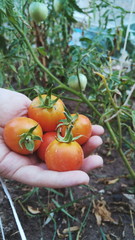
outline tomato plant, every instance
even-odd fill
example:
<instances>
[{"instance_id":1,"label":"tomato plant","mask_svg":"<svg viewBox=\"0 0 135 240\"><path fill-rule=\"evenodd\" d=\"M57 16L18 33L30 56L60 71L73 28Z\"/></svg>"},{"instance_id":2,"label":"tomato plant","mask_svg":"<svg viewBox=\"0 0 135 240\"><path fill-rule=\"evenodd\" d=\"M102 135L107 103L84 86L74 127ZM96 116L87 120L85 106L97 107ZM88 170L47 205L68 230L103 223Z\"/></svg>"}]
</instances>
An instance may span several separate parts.
<instances>
[{"instance_id":1,"label":"tomato plant","mask_svg":"<svg viewBox=\"0 0 135 240\"><path fill-rule=\"evenodd\" d=\"M39 148L38 147L37 153L38 157L42 160L45 161L45 153L48 146L56 137L56 132L48 132L44 134L43 133L42 141Z\"/></svg>"},{"instance_id":2,"label":"tomato plant","mask_svg":"<svg viewBox=\"0 0 135 240\"><path fill-rule=\"evenodd\" d=\"M64 113L64 104L60 98L59 100L56 96L52 95L51 96L49 95L44 94L40 96L38 96L35 98L33 100L31 104L28 109L28 116L33 119L37 121L41 126L44 132L53 131L55 131L58 123L61 119L65 118Z\"/></svg>"},{"instance_id":3,"label":"tomato plant","mask_svg":"<svg viewBox=\"0 0 135 240\"><path fill-rule=\"evenodd\" d=\"M59 133L57 139L53 140L48 146L45 153L45 159L48 169L56 171L66 171L77 170L81 168L83 159L84 157L83 151L80 145L76 142L72 136L71 131L72 126L70 126L67 130L65 135L63 138Z\"/></svg>"},{"instance_id":4,"label":"tomato plant","mask_svg":"<svg viewBox=\"0 0 135 240\"><path fill-rule=\"evenodd\" d=\"M29 13L31 17L34 21L38 23L39 22L43 21L47 18L48 14L48 10L46 5L44 3L36 2L32 2L29 7Z\"/></svg>"},{"instance_id":5,"label":"tomato plant","mask_svg":"<svg viewBox=\"0 0 135 240\"><path fill-rule=\"evenodd\" d=\"M80 87L82 91L84 91L86 87L87 83L87 79L85 75L81 73L80 72L78 76L76 75L71 75L68 80L68 83L69 87L70 87L76 90L80 90Z\"/></svg>"},{"instance_id":6,"label":"tomato plant","mask_svg":"<svg viewBox=\"0 0 135 240\"><path fill-rule=\"evenodd\" d=\"M72 133L74 137L81 136L75 140L81 145L85 143L89 138L91 136L92 130L92 125L90 119L86 116L82 114L72 114L65 112L68 119L61 121L61 132L62 136L64 136L68 125L73 124Z\"/></svg>"},{"instance_id":7,"label":"tomato plant","mask_svg":"<svg viewBox=\"0 0 135 240\"><path fill-rule=\"evenodd\" d=\"M34 120L26 117L18 117L10 120L5 126L3 135L4 137L5 142L8 147L15 152L26 155L32 153L37 150L41 143L43 133L41 128L39 124Z\"/></svg>"}]
</instances>

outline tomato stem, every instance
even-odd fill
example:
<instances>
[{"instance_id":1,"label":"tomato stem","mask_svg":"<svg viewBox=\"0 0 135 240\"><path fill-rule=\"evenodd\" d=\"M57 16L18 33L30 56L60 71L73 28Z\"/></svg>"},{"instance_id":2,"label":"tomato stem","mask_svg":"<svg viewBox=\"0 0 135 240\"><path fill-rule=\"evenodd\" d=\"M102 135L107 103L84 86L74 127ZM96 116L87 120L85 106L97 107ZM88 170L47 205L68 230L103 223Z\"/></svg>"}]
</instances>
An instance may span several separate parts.
<instances>
[{"instance_id":1,"label":"tomato stem","mask_svg":"<svg viewBox=\"0 0 135 240\"><path fill-rule=\"evenodd\" d=\"M52 86L48 91L46 96L44 99L41 94L38 95L40 102L40 104L36 107L39 108L47 108L48 109L53 108L53 107L57 101L58 101L59 97L55 97L57 98L52 100L51 98L52 92Z\"/></svg>"},{"instance_id":2,"label":"tomato stem","mask_svg":"<svg viewBox=\"0 0 135 240\"><path fill-rule=\"evenodd\" d=\"M58 128L63 125L67 126L72 125L73 125L75 121L76 121L78 117L78 113L76 113L76 114L72 116L66 107L65 108L64 114L66 118L67 119L61 119L60 122L57 127Z\"/></svg>"},{"instance_id":3,"label":"tomato stem","mask_svg":"<svg viewBox=\"0 0 135 240\"><path fill-rule=\"evenodd\" d=\"M72 130L73 126L71 123L67 128L65 134L65 136L63 137L61 136L60 131L61 131L60 128L58 128L57 133L57 135L56 140L60 142L62 142L69 143L78 139L83 135L76 136L78 137L73 137Z\"/></svg>"}]
</instances>

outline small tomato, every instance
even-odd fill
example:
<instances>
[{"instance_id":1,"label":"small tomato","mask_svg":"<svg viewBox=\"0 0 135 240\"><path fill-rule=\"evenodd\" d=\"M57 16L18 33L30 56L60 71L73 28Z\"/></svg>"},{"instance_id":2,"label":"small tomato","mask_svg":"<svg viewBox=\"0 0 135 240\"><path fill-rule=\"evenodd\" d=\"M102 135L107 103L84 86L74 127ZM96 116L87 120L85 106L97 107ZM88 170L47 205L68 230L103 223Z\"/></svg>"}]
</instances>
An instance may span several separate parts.
<instances>
[{"instance_id":1,"label":"small tomato","mask_svg":"<svg viewBox=\"0 0 135 240\"><path fill-rule=\"evenodd\" d=\"M90 137L92 132L92 126L91 122L89 118L82 114L78 114L78 117L73 124L72 132L73 136L74 137L78 137L76 136L83 135L79 138L75 140L81 145L85 143ZM61 128L61 132L62 136L64 136L66 131L67 127L66 125L62 125ZM75 114L71 114L71 117L75 116Z\"/></svg>"},{"instance_id":2,"label":"small tomato","mask_svg":"<svg viewBox=\"0 0 135 240\"><path fill-rule=\"evenodd\" d=\"M71 88L79 91L80 89L80 87L81 85L81 90L84 91L86 87L87 83L87 79L85 75L81 73L79 73L79 78L78 80L78 76L76 75L71 75L68 80L68 84L70 88L71 86ZM79 80L80 80L80 85L79 87Z\"/></svg>"},{"instance_id":3,"label":"small tomato","mask_svg":"<svg viewBox=\"0 0 135 240\"><path fill-rule=\"evenodd\" d=\"M51 142L47 148L45 154L45 159L48 169L56 171L66 171L77 170L81 168L83 159L84 157L83 151L80 145L75 141L69 142L70 143L60 142L56 140L55 140Z\"/></svg>"},{"instance_id":4,"label":"small tomato","mask_svg":"<svg viewBox=\"0 0 135 240\"><path fill-rule=\"evenodd\" d=\"M34 120L26 117L16 117L8 122L5 126L3 134L4 139L6 144L9 148L15 152L26 155L32 153L37 150L40 145L42 138L43 133L41 128L39 124Z\"/></svg>"},{"instance_id":5,"label":"small tomato","mask_svg":"<svg viewBox=\"0 0 135 240\"><path fill-rule=\"evenodd\" d=\"M44 3L36 2L32 2L29 7L29 13L31 17L34 21L38 23L39 22L43 21L47 18L48 14L48 10L46 5Z\"/></svg>"},{"instance_id":6,"label":"small tomato","mask_svg":"<svg viewBox=\"0 0 135 240\"><path fill-rule=\"evenodd\" d=\"M43 161L45 161L45 153L48 146L56 137L57 133L56 135L56 132L48 132L44 134L43 133L42 141L39 148L38 147L37 153L38 157Z\"/></svg>"},{"instance_id":7,"label":"small tomato","mask_svg":"<svg viewBox=\"0 0 135 240\"><path fill-rule=\"evenodd\" d=\"M44 132L53 131L55 131L58 123L59 123L60 120L65 118L64 113L64 104L61 99L59 99L57 100L56 96L52 95L51 94L51 99L50 97L49 101L46 94L44 94L39 97L39 96L34 99L33 100L28 109L28 116L38 122L41 126Z\"/></svg>"}]
</instances>

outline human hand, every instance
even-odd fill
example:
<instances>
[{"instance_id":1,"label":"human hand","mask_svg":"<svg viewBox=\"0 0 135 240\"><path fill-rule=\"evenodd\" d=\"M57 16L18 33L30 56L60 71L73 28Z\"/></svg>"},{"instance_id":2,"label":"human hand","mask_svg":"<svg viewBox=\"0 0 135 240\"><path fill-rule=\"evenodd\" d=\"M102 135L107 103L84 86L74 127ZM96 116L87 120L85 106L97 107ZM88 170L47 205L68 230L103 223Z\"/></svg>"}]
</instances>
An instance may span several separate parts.
<instances>
[{"instance_id":1,"label":"human hand","mask_svg":"<svg viewBox=\"0 0 135 240\"><path fill-rule=\"evenodd\" d=\"M104 129L98 125L92 125L92 135L88 141L83 145L83 149L85 157L82 165L82 169L80 170L63 172L59 172L48 170L44 162L40 163L35 154L27 156L24 156L16 153L10 150L6 145L3 138L3 130L6 123L12 118L17 117L27 116L27 110L31 102L31 100L24 95L20 93L0 88L0 116L1 114L0 121L0 176L33 186L42 187L62 188L72 186L83 184L89 184L89 177L87 173L91 170L103 165L103 160L100 156L96 155L90 155L96 148L102 144L102 139L99 137L104 133Z\"/></svg>"}]
</instances>

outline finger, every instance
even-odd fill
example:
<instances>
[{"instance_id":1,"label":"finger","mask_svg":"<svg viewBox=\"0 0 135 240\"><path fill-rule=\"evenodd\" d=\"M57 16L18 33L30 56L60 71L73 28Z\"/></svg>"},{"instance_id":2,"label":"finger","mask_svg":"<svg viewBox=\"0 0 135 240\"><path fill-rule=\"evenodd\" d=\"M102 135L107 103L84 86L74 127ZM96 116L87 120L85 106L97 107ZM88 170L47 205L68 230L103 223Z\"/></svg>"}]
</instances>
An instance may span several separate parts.
<instances>
[{"instance_id":1,"label":"finger","mask_svg":"<svg viewBox=\"0 0 135 240\"><path fill-rule=\"evenodd\" d=\"M60 188L69 187L82 184L88 184L89 182L89 177L85 172L81 171L73 171L61 172L45 170L40 167L30 165L32 166L26 166L22 168L18 169L12 177L12 179L20 182L26 184L37 187L41 187Z\"/></svg>"},{"instance_id":2,"label":"finger","mask_svg":"<svg viewBox=\"0 0 135 240\"><path fill-rule=\"evenodd\" d=\"M98 168L103 166L103 161L102 157L101 157L97 155L92 155L84 159L81 170L86 171L84 172L88 172L93 169Z\"/></svg>"},{"instance_id":3,"label":"finger","mask_svg":"<svg viewBox=\"0 0 135 240\"><path fill-rule=\"evenodd\" d=\"M93 136L90 138L89 139L82 147L84 152L84 156L86 157L90 155L96 148L100 146L103 142L101 138L102 137L97 136Z\"/></svg>"},{"instance_id":4,"label":"finger","mask_svg":"<svg viewBox=\"0 0 135 240\"><path fill-rule=\"evenodd\" d=\"M0 93L1 107L1 111L0 126L3 127L4 127L6 123L10 120L15 117L26 116L27 114L29 104L30 106L31 100L29 98L22 94L17 92L5 89L1 89L0 87ZM12 102L11 100L12 98Z\"/></svg>"},{"instance_id":5,"label":"finger","mask_svg":"<svg viewBox=\"0 0 135 240\"><path fill-rule=\"evenodd\" d=\"M102 126L98 125L92 125L92 135L99 135L97 136L104 134L104 128Z\"/></svg>"}]
</instances>

